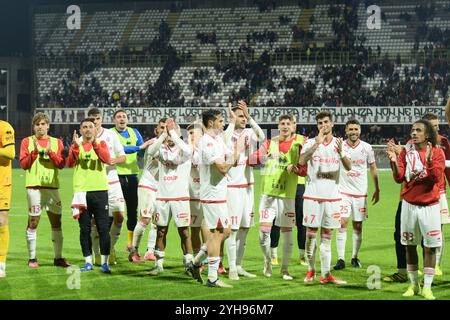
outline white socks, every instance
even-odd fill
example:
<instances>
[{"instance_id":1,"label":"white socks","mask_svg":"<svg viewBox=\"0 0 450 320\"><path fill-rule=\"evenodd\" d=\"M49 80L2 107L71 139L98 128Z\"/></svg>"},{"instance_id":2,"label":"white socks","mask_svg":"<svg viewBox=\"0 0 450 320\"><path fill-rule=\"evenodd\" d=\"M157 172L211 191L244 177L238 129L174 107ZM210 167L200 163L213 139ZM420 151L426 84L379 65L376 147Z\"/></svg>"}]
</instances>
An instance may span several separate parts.
<instances>
[{"instance_id":1,"label":"white socks","mask_svg":"<svg viewBox=\"0 0 450 320\"><path fill-rule=\"evenodd\" d=\"M418 265L413 265L407 264L408 277L409 277L411 284L417 286L418 284ZM434 273L434 268L433 270L433 275Z\"/></svg>"},{"instance_id":2,"label":"white socks","mask_svg":"<svg viewBox=\"0 0 450 320\"><path fill-rule=\"evenodd\" d=\"M288 265L292 254L293 244L292 231L281 231L281 234L283 238L283 244L282 251L283 249L282 260L282 265L281 269L283 273L288 271Z\"/></svg>"},{"instance_id":3,"label":"white socks","mask_svg":"<svg viewBox=\"0 0 450 320\"><path fill-rule=\"evenodd\" d=\"M138 221L135 227L133 234L132 247L137 250L138 249L143 235L147 226L148 225L146 225L140 221Z\"/></svg>"},{"instance_id":4,"label":"white socks","mask_svg":"<svg viewBox=\"0 0 450 320\"><path fill-rule=\"evenodd\" d=\"M111 248L114 248L120 236L122 225L118 226L113 222L111 226L110 233L111 244Z\"/></svg>"},{"instance_id":5,"label":"white socks","mask_svg":"<svg viewBox=\"0 0 450 320\"><path fill-rule=\"evenodd\" d=\"M57 259L62 258L63 237L62 232L61 230L53 230L52 228L51 234L51 238L53 245L55 257ZM36 251L37 233L37 229L33 229L27 228L26 234L28 250L29 252L29 259L36 259Z\"/></svg>"},{"instance_id":6,"label":"white socks","mask_svg":"<svg viewBox=\"0 0 450 320\"><path fill-rule=\"evenodd\" d=\"M191 262L192 262L194 258L193 255L194 254L186 253L188 254L184 255L183 259L184 263L184 266L186 266Z\"/></svg>"},{"instance_id":7,"label":"white socks","mask_svg":"<svg viewBox=\"0 0 450 320\"><path fill-rule=\"evenodd\" d=\"M329 235L321 234L320 254L321 258L321 275L325 277L326 276L330 273L331 263L331 235Z\"/></svg>"},{"instance_id":8,"label":"white socks","mask_svg":"<svg viewBox=\"0 0 450 320\"><path fill-rule=\"evenodd\" d=\"M436 266L441 266L442 258L444 250L445 239L444 238L444 233L441 232L442 239L442 243L441 247L437 247L436 250Z\"/></svg>"},{"instance_id":9,"label":"white socks","mask_svg":"<svg viewBox=\"0 0 450 320\"><path fill-rule=\"evenodd\" d=\"M308 266L308 271L310 271L315 270L316 250L317 232L307 232L306 237L306 241L305 245L307 258Z\"/></svg>"},{"instance_id":10,"label":"white socks","mask_svg":"<svg viewBox=\"0 0 450 320\"><path fill-rule=\"evenodd\" d=\"M85 263L93 264L92 263L92 256L90 255L86 257L85 258Z\"/></svg>"},{"instance_id":11,"label":"white socks","mask_svg":"<svg viewBox=\"0 0 450 320\"><path fill-rule=\"evenodd\" d=\"M435 269L433 268L425 267L424 270L423 274L424 276L424 283L423 287L426 288L431 288L432 282L433 282L433 278L435 273Z\"/></svg>"},{"instance_id":12,"label":"white socks","mask_svg":"<svg viewBox=\"0 0 450 320\"><path fill-rule=\"evenodd\" d=\"M101 263L102 265L106 263L107 265L108 263L108 259L109 255L101 255Z\"/></svg>"},{"instance_id":13,"label":"white socks","mask_svg":"<svg viewBox=\"0 0 450 320\"><path fill-rule=\"evenodd\" d=\"M62 254L63 240L62 230L54 230L52 229L51 233L51 237L53 245L55 255L55 259L59 259L62 258Z\"/></svg>"},{"instance_id":14,"label":"white socks","mask_svg":"<svg viewBox=\"0 0 450 320\"><path fill-rule=\"evenodd\" d=\"M270 242L270 233L271 227L260 227L259 234L260 247L261 247L265 260L265 261L269 261L271 260L270 251L271 253Z\"/></svg>"},{"instance_id":15,"label":"white socks","mask_svg":"<svg viewBox=\"0 0 450 320\"><path fill-rule=\"evenodd\" d=\"M37 229L33 229L27 228L26 232L26 236L28 249L29 255L29 259L36 259L36 245L37 233Z\"/></svg>"},{"instance_id":16,"label":"white socks","mask_svg":"<svg viewBox=\"0 0 450 320\"><path fill-rule=\"evenodd\" d=\"M352 254L352 258L357 258L357 256L358 256L362 241L362 233L358 233L354 231L353 232L353 243Z\"/></svg>"},{"instance_id":17,"label":"white socks","mask_svg":"<svg viewBox=\"0 0 450 320\"><path fill-rule=\"evenodd\" d=\"M155 250L156 241L157 235L157 228L156 224L152 223L150 225L150 231L149 229L147 248L147 252L154 252Z\"/></svg>"},{"instance_id":18,"label":"white socks","mask_svg":"<svg viewBox=\"0 0 450 320\"><path fill-rule=\"evenodd\" d=\"M345 259L345 251L347 235L347 228L339 228L338 230L336 242L337 246L338 259L346 260Z\"/></svg>"},{"instance_id":19,"label":"white socks","mask_svg":"<svg viewBox=\"0 0 450 320\"><path fill-rule=\"evenodd\" d=\"M271 248L271 257L277 257L277 249L278 249L276 246L275 248Z\"/></svg>"},{"instance_id":20,"label":"white socks","mask_svg":"<svg viewBox=\"0 0 450 320\"><path fill-rule=\"evenodd\" d=\"M232 230L230 236L226 240L225 244L227 249L228 259L229 269L232 270L236 270L236 264L237 248L236 244L237 230Z\"/></svg>"},{"instance_id":21,"label":"white socks","mask_svg":"<svg viewBox=\"0 0 450 320\"><path fill-rule=\"evenodd\" d=\"M156 267L161 270L163 270L163 265L164 261L165 253L164 251L156 250L154 251L156 259L157 257L156 263Z\"/></svg>"},{"instance_id":22,"label":"white socks","mask_svg":"<svg viewBox=\"0 0 450 320\"><path fill-rule=\"evenodd\" d=\"M202 263L205 258L207 258L207 248L206 244L202 244L202 245L199 252L198 253L195 257L194 260L194 265L198 266Z\"/></svg>"},{"instance_id":23,"label":"white socks","mask_svg":"<svg viewBox=\"0 0 450 320\"><path fill-rule=\"evenodd\" d=\"M305 259L306 258L305 255L305 250L303 249L299 249L299 256L301 259Z\"/></svg>"},{"instance_id":24,"label":"white socks","mask_svg":"<svg viewBox=\"0 0 450 320\"><path fill-rule=\"evenodd\" d=\"M220 261L220 257L208 257L208 280L211 282L215 282L218 278L218 269Z\"/></svg>"},{"instance_id":25,"label":"white socks","mask_svg":"<svg viewBox=\"0 0 450 320\"><path fill-rule=\"evenodd\" d=\"M249 230L250 229L247 228L243 229L238 229L236 241L237 248L236 265L241 267L246 245L246 241Z\"/></svg>"},{"instance_id":26,"label":"white socks","mask_svg":"<svg viewBox=\"0 0 450 320\"><path fill-rule=\"evenodd\" d=\"M336 239L337 251L338 255L338 259L341 259L345 261L345 251L347 236L347 228L339 228L338 231ZM358 256L362 241L362 233L355 232L355 230L353 230L352 239L353 244L352 249L352 258L357 258Z\"/></svg>"}]
</instances>

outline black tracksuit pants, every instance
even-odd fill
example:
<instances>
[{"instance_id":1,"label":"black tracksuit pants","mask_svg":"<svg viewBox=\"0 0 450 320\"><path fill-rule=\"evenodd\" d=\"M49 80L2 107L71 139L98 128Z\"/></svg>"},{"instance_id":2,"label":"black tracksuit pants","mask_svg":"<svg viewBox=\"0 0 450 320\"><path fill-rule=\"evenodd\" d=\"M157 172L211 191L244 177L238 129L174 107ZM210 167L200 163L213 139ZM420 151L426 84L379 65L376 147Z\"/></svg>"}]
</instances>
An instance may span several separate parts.
<instances>
[{"instance_id":1,"label":"black tracksuit pants","mask_svg":"<svg viewBox=\"0 0 450 320\"><path fill-rule=\"evenodd\" d=\"M119 178L124 198L126 204L127 218L127 227L128 231L134 231L137 221L138 194L138 177L135 173L131 175L119 175Z\"/></svg>"},{"instance_id":2,"label":"black tracksuit pants","mask_svg":"<svg viewBox=\"0 0 450 320\"><path fill-rule=\"evenodd\" d=\"M94 217L99 236L100 251L102 255L110 255L110 232L109 221L108 198L108 191L91 191L86 193L87 211L81 214L78 220L80 228L80 243L83 255L85 257L92 255L91 225L92 218Z\"/></svg>"}]
</instances>

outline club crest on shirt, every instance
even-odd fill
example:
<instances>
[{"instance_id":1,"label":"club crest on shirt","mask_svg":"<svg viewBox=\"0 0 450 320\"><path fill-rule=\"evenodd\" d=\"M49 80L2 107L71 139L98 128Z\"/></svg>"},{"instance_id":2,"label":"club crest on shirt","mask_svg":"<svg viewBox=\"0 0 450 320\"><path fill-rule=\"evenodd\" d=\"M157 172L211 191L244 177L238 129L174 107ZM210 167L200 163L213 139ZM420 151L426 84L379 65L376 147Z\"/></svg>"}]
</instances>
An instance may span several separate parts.
<instances>
[{"instance_id":1,"label":"club crest on shirt","mask_svg":"<svg viewBox=\"0 0 450 320\"><path fill-rule=\"evenodd\" d=\"M421 171L416 171L412 173L412 180L417 181L418 181L422 180L428 176L428 174L426 168L425 168Z\"/></svg>"}]
</instances>

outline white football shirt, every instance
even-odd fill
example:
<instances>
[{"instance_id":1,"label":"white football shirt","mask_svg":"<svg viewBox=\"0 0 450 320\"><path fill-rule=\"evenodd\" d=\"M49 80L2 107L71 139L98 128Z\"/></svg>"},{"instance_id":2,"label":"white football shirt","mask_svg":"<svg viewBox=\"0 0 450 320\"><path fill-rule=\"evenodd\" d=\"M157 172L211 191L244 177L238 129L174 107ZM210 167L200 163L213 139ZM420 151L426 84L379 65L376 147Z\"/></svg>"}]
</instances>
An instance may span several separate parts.
<instances>
[{"instance_id":1,"label":"white football shirt","mask_svg":"<svg viewBox=\"0 0 450 320\"><path fill-rule=\"evenodd\" d=\"M160 146L158 160L159 158L159 179L157 195L157 200L170 201L189 200L189 186L191 163L192 147L181 140L178 136L174 137L175 133L176 132L172 131L170 133L175 143L174 147L170 147L167 143Z\"/></svg>"},{"instance_id":2,"label":"white football shirt","mask_svg":"<svg viewBox=\"0 0 450 320\"><path fill-rule=\"evenodd\" d=\"M200 158L199 152L198 150L194 150L193 152L191 164L190 178L189 183L189 192L191 200L199 200L200 198L200 180L199 165L200 161L199 156Z\"/></svg>"},{"instance_id":3,"label":"white football shirt","mask_svg":"<svg viewBox=\"0 0 450 320\"><path fill-rule=\"evenodd\" d=\"M307 199L319 201L337 201L341 199L339 191L339 184L341 160L336 149L337 138L333 137L331 141L327 144L323 143L317 148L312 157L307 163L307 173L306 186L304 195L304 199ZM306 153L315 143L315 139L309 139L302 148L301 153L302 154ZM350 157L346 151L345 145L343 143L343 152L350 160Z\"/></svg>"},{"instance_id":4,"label":"white football shirt","mask_svg":"<svg viewBox=\"0 0 450 320\"><path fill-rule=\"evenodd\" d=\"M125 155L124 149L117 135L109 129L101 128L100 132L97 135L96 140L103 141L107 144L111 159L112 158L116 158L120 156ZM108 182L111 183L115 183L119 181L119 179L117 171L116 166L111 166L107 165L106 167Z\"/></svg>"},{"instance_id":5,"label":"white football shirt","mask_svg":"<svg viewBox=\"0 0 450 320\"><path fill-rule=\"evenodd\" d=\"M148 153L149 148L147 148L144 155L144 165L143 169L142 174L139 181L139 186L150 189L157 192L158 184L158 179L159 179L158 175L159 167L158 160L157 156L150 156ZM157 141L157 138L153 138L149 141L152 141L150 145L151 145Z\"/></svg>"},{"instance_id":6,"label":"white football shirt","mask_svg":"<svg viewBox=\"0 0 450 320\"><path fill-rule=\"evenodd\" d=\"M232 145L227 147L233 148L237 140L243 135L245 136L245 148L239 155L238 161L236 167L232 167L228 172L228 187L246 187L250 185L254 184L253 168L246 165L249 155L253 153L256 149L257 137L252 128L246 128L239 132L234 131L231 141Z\"/></svg>"},{"instance_id":7,"label":"white football shirt","mask_svg":"<svg viewBox=\"0 0 450 320\"><path fill-rule=\"evenodd\" d=\"M353 147L345 141L344 144L348 153L350 154L352 165L352 170L346 171L342 164L340 175L339 188L342 194L353 196L367 196L368 183L367 178L367 170L369 165L375 162L375 156L371 145L361 140Z\"/></svg>"},{"instance_id":8,"label":"white football shirt","mask_svg":"<svg viewBox=\"0 0 450 320\"><path fill-rule=\"evenodd\" d=\"M157 199L166 201L173 200L190 200L189 191L189 182L191 163L189 156L183 156L182 151L175 146L171 148L166 145L162 145L159 154L159 179L157 195Z\"/></svg>"},{"instance_id":9,"label":"white football shirt","mask_svg":"<svg viewBox=\"0 0 450 320\"><path fill-rule=\"evenodd\" d=\"M200 140L199 144L200 160L199 168L201 185L200 190L200 200L207 203L216 202L222 202L226 201L227 191L227 176L223 174L215 167L214 162L219 161L224 162L226 159L226 155L228 151L227 147L224 142L222 136L212 136L206 133L205 133Z\"/></svg>"}]
</instances>

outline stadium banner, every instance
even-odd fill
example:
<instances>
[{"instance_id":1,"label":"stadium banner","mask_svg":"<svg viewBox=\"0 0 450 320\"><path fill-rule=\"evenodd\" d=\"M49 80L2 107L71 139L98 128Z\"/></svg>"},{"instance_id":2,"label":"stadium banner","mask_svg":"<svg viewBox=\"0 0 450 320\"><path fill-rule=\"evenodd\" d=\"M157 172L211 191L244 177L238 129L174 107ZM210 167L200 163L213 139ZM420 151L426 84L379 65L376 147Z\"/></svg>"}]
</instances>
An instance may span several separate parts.
<instances>
[{"instance_id":1,"label":"stadium banner","mask_svg":"<svg viewBox=\"0 0 450 320\"><path fill-rule=\"evenodd\" d=\"M406 107L254 107L250 108L250 112L254 120L259 124L273 124L278 122L279 116L286 114L293 114L296 118L298 124L316 124L315 117L319 112L327 110L333 113L335 124L343 124L350 119L357 119L362 124L368 125L375 124L395 125L400 124L410 124L416 120L421 118L422 115L429 112L437 114L442 122L446 122L444 107L426 107L408 106ZM129 117L129 123L135 125L156 124L160 118L167 117L174 118L178 124L189 124L197 119L201 119L203 108L123 108ZM44 112L49 118L52 124L78 124L87 117L88 108L81 109L67 108L37 108L36 112ZM104 124L113 124L112 117L117 108L102 108ZM223 112L226 120L226 110L224 107Z\"/></svg>"}]
</instances>

